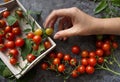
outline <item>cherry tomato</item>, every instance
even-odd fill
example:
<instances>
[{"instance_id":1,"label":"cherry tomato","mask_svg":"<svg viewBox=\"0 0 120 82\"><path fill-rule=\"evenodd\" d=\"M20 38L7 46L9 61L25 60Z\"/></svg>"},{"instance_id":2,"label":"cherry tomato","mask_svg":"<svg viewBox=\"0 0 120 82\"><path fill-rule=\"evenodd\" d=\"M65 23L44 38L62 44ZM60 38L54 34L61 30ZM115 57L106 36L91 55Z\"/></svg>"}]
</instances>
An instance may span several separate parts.
<instances>
[{"instance_id":1,"label":"cherry tomato","mask_svg":"<svg viewBox=\"0 0 120 82\"><path fill-rule=\"evenodd\" d=\"M54 66L55 65L59 65L60 63L60 59L59 58L55 58L53 61Z\"/></svg>"},{"instance_id":2,"label":"cherry tomato","mask_svg":"<svg viewBox=\"0 0 120 82\"><path fill-rule=\"evenodd\" d=\"M8 26L5 27L5 32L8 33L12 32L12 27Z\"/></svg>"},{"instance_id":3,"label":"cherry tomato","mask_svg":"<svg viewBox=\"0 0 120 82\"><path fill-rule=\"evenodd\" d=\"M116 42L112 42L112 45L114 49L118 48L118 43Z\"/></svg>"},{"instance_id":4,"label":"cherry tomato","mask_svg":"<svg viewBox=\"0 0 120 82\"><path fill-rule=\"evenodd\" d=\"M80 53L80 49L79 46L73 46L72 49L72 53L75 54L79 54Z\"/></svg>"},{"instance_id":5,"label":"cherry tomato","mask_svg":"<svg viewBox=\"0 0 120 82\"><path fill-rule=\"evenodd\" d=\"M94 67L88 65L86 68L86 73L91 74L93 74L95 70Z\"/></svg>"},{"instance_id":6,"label":"cherry tomato","mask_svg":"<svg viewBox=\"0 0 120 82\"><path fill-rule=\"evenodd\" d=\"M6 47L11 49L15 48L15 44L14 41L7 41L5 44Z\"/></svg>"},{"instance_id":7,"label":"cherry tomato","mask_svg":"<svg viewBox=\"0 0 120 82\"><path fill-rule=\"evenodd\" d=\"M74 78L78 77L78 71L77 70L73 70L71 74L72 77Z\"/></svg>"},{"instance_id":8,"label":"cherry tomato","mask_svg":"<svg viewBox=\"0 0 120 82\"><path fill-rule=\"evenodd\" d=\"M13 57L11 59L10 57L10 62L12 65L16 65L17 63L17 59Z\"/></svg>"},{"instance_id":9,"label":"cherry tomato","mask_svg":"<svg viewBox=\"0 0 120 82\"><path fill-rule=\"evenodd\" d=\"M44 44L45 48L48 49L52 46L50 42L49 41L45 41Z\"/></svg>"},{"instance_id":10,"label":"cherry tomato","mask_svg":"<svg viewBox=\"0 0 120 82\"><path fill-rule=\"evenodd\" d=\"M5 51L6 50L6 46L5 45L1 43L0 46L0 51Z\"/></svg>"},{"instance_id":11,"label":"cherry tomato","mask_svg":"<svg viewBox=\"0 0 120 82\"><path fill-rule=\"evenodd\" d=\"M6 26L6 22L4 20L0 20L0 28L4 28Z\"/></svg>"},{"instance_id":12,"label":"cherry tomato","mask_svg":"<svg viewBox=\"0 0 120 82\"><path fill-rule=\"evenodd\" d=\"M58 52L57 54L57 58L62 59L64 56L65 55L61 52Z\"/></svg>"},{"instance_id":13,"label":"cherry tomato","mask_svg":"<svg viewBox=\"0 0 120 82\"><path fill-rule=\"evenodd\" d=\"M25 42L24 43L24 39L20 38L17 38L15 42L15 45L19 47L22 47L23 46Z\"/></svg>"},{"instance_id":14,"label":"cherry tomato","mask_svg":"<svg viewBox=\"0 0 120 82\"><path fill-rule=\"evenodd\" d=\"M60 72L64 72L65 70L65 65L64 64L60 64L58 67L58 71Z\"/></svg>"},{"instance_id":15,"label":"cherry tomato","mask_svg":"<svg viewBox=\"0 0 120 82\"><path fill-rule=\"evenodd\" d=\"M104 52L105 54L105 56L109 56L111 53L111 51L109 50Z\"/></svg>"},{"instance_id":16,"label":"cherry tomato","mask_svg":"<svg viewBox=\"0 0 120 82\"><path fill-rule=\"evenodd\" d=\"M27 38L30 39L32 39L34 37L34 33L30 32L27 34Z\"/></svg>"},{"instance_id":17,"label":"cherry tomato","mask_svg":"<svg viewBox=\"0 0 120 82\"><path fill-rule=\"evenodd\" d=\"M12 49L10 50L9 51L9 55L15 58L17 58L19 53L17 49Z\"/></svg>"},{"instance_id":18,"label":"cherry tomato","mask_svg":"<svg viewBox=\"0 0 120 82\"><path fill-rule=\"evenodd\" d=\"M4 2L7 2L11 0L9 0L4 0Z\"/></svg>"},{"instance_id":19,"label":"cherry tomato","mask_svg":"<svg viewBox=\"0 0 120 82\"><path fill-rule=\"evenodd\" d=\"M34 49L32 50L38 50L39 46L39 45L34 44L32 48Z\"/></svg>"},{"instance_id":20,"label":"cherry tomato","mask_svg":"<svg viewBox=\"0 0 120 82\"><path fill-rule=\"evenodd\" d=\"M96 51L96 55L99 56L103 56L104 52L102 49L97 49Z\"/></svg>"},{"instance_id":21,"label":"cherry tomato","mask_svg":"<svg viewBox=\"0 0 120 82\"><path fill-rule=\"evenodd\" d=\"M94 67L97 63L97 62L96 58L92 57L88 59L88 63L89 65Z\"/></svg>"},{"instance_id":22,"label":"cherry tomato","mask_svg":"<svg viewBox=\"0 0 120 82\"><path fill-rule=\"evenodd\" d=\"M46 34L50 36L51 34L52 36L53 30L52 28L51 28L47 28L45 31Z\"/></svg>"},{"instance_id":23,"label":"cherry tomato","mask_svg":"<svg viewBox=\"0 0 120 82\"><path fill-rule=\"evenodd\" d=\"M40 29L36 29L34 33L36 35L37 35L41 36L42 34L42 29L38 28Z\"/></svg>"},{"instance_id":24,"label":"cherry tomato","mask_svg":"<svg viewBox=\"0 0 120 82\"><path fill-rule=\"evenodd\" d=\"M51 59L56 58L56 54L53 52L52 51L49 55L49 56Z\"/></svg>"},{"instance_id":25,"label":"cherry tomato","mask_svg":"<svg viewBox=\"0 0 120 82\"><path fill-rule=\"evenodd\" d=\"M81 56L84 57L88 57L89 53L87 50L83 50L81 53Z\"/></svg>"},{"instance_id":26,"label":"cherry tomato","mask_svg":"<svg viewBox=\"0 0 120 82\"><path fill-rule=\"evenodd\" d=\"M19 24L17 20L11 27L19 27Z\"/></svg>"},{"instance_id":27,"label":"cherry tomato","mask_svg":"<svg viewBox=\"0 0 120 82\"><path fill-rule=\"evenodd\" d=\"M97 59L98 64L100 64L104 63L104 58L102 57L98 57L98 61Z\"/></svg>"},{"instance_id":28,"label":"cherry tomato","mask_svg":"<svg viewBox=\"0 0 120 82\"><path fill-rule=\"evenodd\" d=\"M103 43L101 40L98 40L96 43L96 47L99 48L101 48Z\"/></svg>"},{"instance_id":29,"label":"cherry tomato","mask_svg":"<svg viewBox=\"0 0 120 82\"><path fill-rule=\"evenodd\" d=\"M51 64L50 66L50 70L55 71L56 67L55 69L55 65Z\"/></svg>"},{"instance_id":30,"label":"cherry tomato","mask_svg":"<svg viewBox=\"0 0 120 82\"><path fill-rule=\"evenodd\" d=\"M6 10L6 12L5 10L2 14L4 18L7 18L10 14L10 12Z\"/></svg>"},{"instance_id":31,"label":"cherry tomato","mask_svg":"<svg viewBox=\"0 0 120 82\"><path fill-rule=\"evenodd\" d=\"M4 37L5 35L5 34L4 30L0 29L0 37Z\"/></svg>"},{"instance_id":32,"label":"cherry tomato","mask_svg":"<svg viewBox=\"0 0 120 82\"><path fill-rule=\"evenodd\" d=\"M15 11L16 13L19 17L23 17L23 14L22 10L17 10Z\"/></svg>"},{"instance_id":33,"label":"cherry tomato","mask_svg":"<svg viewBox=\"0 0 120 82\"><path fill-rule=\"evenodd\" d=\"M3 39L4 38L0 37L0 43L3 43Z\"/></svg>"},{"instance_id":34,"label":"cherry tomato","mask_svg":"<svg viewBox=\"0 0 120 82\"><path fill-rule=\"evenodd\" d=\"M72 58L70 61L70 65L72 66L76 66L77 62L76 58Z\"/></svg>"},{"instance_id":35,"label":"cherry tomato","mask_svg":"<svg viewBox=\"0 0 120 82\"><path fill-rule=\"evenodd\" d=\"M106 51L110 50L110 44L106 43L105 42L102 46L102 48L105 52Z\"/></svg>"},{"instance_id":36,"label":"cherry tomato","mask_svg":"<svg viewBox=\"0 0 120 82\"><path fill-rule=\"evenodd\" d=\"M21 34L21 30L20 27L15 27L12 29L12 33L16 35L20 35Z\"/></svg>"},{"instance_id":37,"label":"cherry tomato","mask_svg":"<svg viewBox=\"0 0 120 82\"><path fill-rule=\"evenodd\" d=\"M32 54L28 54L27 57L27 61L31 63L33 61L36 59L36 58L37 57Z\"/></svg>"},{"instance_id":38,"label":"cherry tomato","mask_svg":"<svg viewBox=\"0 0 120 82\"><path fill-rule=\"evenodd\" d=\"M71 56L69 54L65 54L64 57L64 61L70 61L71 60Z\"/></svg>"},{"instance_id":39,"label":"cherry tomato","mask_svg":"<svg viewBox=\"0 0 120 82\"><path fill-rule=\"evenodd\" d=\"M86 66L88 65L88 59L86 58L82 58L81 61L81 65Z\"/></svg>"},{"instance_id":40,"label":"cherry tomato","mask_svg":"<svg viewBox=\"0 0 120 82\"><path fill-rule=\"evenodd\" d=\"M39 44L40 44L40 43L42 40L41 36L37 35L36 34L33 38L34 43Z\"/></svg>"},{"instance_id":41,"label":"cherry tomato","mask_svg":"<svg viewBox=\"0 0 120 82\"><path fill-rule=\"evenodd\" d=\"M84 65L80 65L79 67L78 65L77 71L81 74L85 73L85 66Z\"/></svg>"},{"instance_id":42,"label":"cherry tomato","mask_svg":"<svg viewBox=\"0 0 120 82\"><path fill-rule=\"evenodd\" d=\"M5 35L6 39L11 41L14 40L15 37L13 33L8 33Z\"/></svg>"},{"instance_id":43,"label":"cherry tomato","mask_svg":"<svg viewBox=\"0 0 120 82\"><path fill-rule=\"evenodd\" d=\"M90 51L92 52L89 52L89 57L96 57L96 53L94 51Z\"/></svg>"},{"instance_id":44,"label":"cherry tomato","mask_svg":"<svg viewBox=\"0 0 120 82\"><path fill-rule=\"evenodd\" d=\"M43 63L42 62L41 67L43 70L47 70L48 66L48 64L47 63Z\"/></svg>"}]
</instances>

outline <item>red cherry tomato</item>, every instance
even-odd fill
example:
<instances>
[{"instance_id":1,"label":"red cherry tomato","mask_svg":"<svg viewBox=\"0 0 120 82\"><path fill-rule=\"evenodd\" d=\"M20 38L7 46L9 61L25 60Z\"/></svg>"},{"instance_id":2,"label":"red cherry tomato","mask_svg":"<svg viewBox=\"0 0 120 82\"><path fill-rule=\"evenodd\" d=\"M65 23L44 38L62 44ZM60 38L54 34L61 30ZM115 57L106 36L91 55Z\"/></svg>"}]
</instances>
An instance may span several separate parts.
<instances>
[{"instance_id":1,"label":"red cherry tomato","mask_svg":"<svg viewBox=\"0 0 120 82\"><path fill-rule=\"evenodd\" d=\"M72 58L70 61L70 65L72 66L76 66L77 62L76 58Z\"/></svg>"},{"instance_id":2,"label":"red cherry tomato","mask_svg":"<svg viewBox=\"0 0 120 82\"><path fill-rule=\"evenodd\" d=\"M86 69L86 73L91 74L93 74L95 70L94 67L90 66L87 66Z\"/></svg>"},{"instance_id":3,"label":"red cherry tomato","mask_svg":"<svg viewBox=\"0 0 120 82\"><path fill-rule=\"evenodd\" d=\"M21 30L20 27L15 27L12 29L12 33L16 35L20 35L21 34Z\"/></svg>"},{"instance_id":4,"label":"red cherry tomato","mask_svg":"<svg viewBox=\"0 0 120 82\"><path fill-rule=\"evenodd\" d=\"M7 41L5 44L6 47L10 49L11 49L15 48L15 44L14 41Z\"/></svg>"},{"instance_id":5,"label":"red cherry tomato","mask_svg":"<svg viewBox=\"0 0 120 82\"><path fill-rule=\"evenodd\" d=\"M105 52L106 51L110 50L110 44L106 43L105 42L102 46L102 48Z\"/></svg>"},{"instance_id":6,"label":"red cherry tomato","mask_svg":"<svg viewBox=\"0 0 120 82\"><path fill-rule=\"evenodd\" d=\"M79 54L80 53L80 49L79 46L73 46L72 49L72 53L75 54Z\"/></svg>"},{"instance_id":7,"label":"red cherry tomato","mask_svg":"<svg viewBox=\"0 0 120 82\"><path fill-rule=\"evenodd\" d=\"M96 47L99 48L101 48L103 43L101 40L98 40L96 43Z\"/></svg>"},{"instance_id":8,"label":"red cherry tomato","mask_svg":"<svg viewBox=\"0 0 120 82\"><path fill-rule=\"evenodd\" d=\"M64 56L65 55L61 52L58 52L57 54L57 58L62 59Z\"/></svg>"},{"instance_id":9,"label":"red cherry tomato","mask_svg":"<svg viewBox=\"0 0 120 82\"><path fill-rule=\"evenodd\" d=\"M41 67L43 70L47 70L48 66L48 64L47 63L43 63L42 62Z\"/></svg>"},{"instance_id":10,"label":"red cherry tomato","mask_svg":"<svg viewBox=\"0 0 120 82\"><path fill-rule=\"evenodd\" d=\"M16 65L17 63L17 59L13 57L11 59L10 57L10 62L12 65Z\"/></svg>"},{"instance_id":11,"label":"red cherry tomato","mask_svg":"<svg viewBox=\"0 0 120 82\"><path fill-rule=\"evenodd\" d=\"M88 59L88 63L89 65L94 67L97 63L97 62L96 58L92 57Z\"/></svg>"},{"instance_id":12,"label":"red cherry tomato","mask_svg":"<svg viewBox=\"0 0 120 82\"><path fill-rule=\"evenodd\" d=\"M0 44L3 43L3 39L4 38L0 37Z\"/></svg>"},{"instance_id":13,"label":"red cherry tomato","mask_svg":"<svg viewBox=\"0 0 120 82\"><path fill-rule=\"evenodd\" d=\"M1 43L0 46L0 51L5 51L6 50L6 46L5 45Z\"/></svg>"},{"instance_id":14,"label":"red cherry tomato","mask_svg":"<svg viewBox=\"0 0 120 82\"><path fill-rule=\"evenodd\" d=\"M17 38L15 42L15 45L19 47L22 47L23 46L25 42L24 43L24 39L20 38Z\"/></svg>"},{"instance_id":15,"label":"red cherry tomato","mask_svg":"<svg viewBox=\"0 0 120 82\"><path fill-rule=\"evenodd\" d=\"M102 49L97 49L96 51L96 55L99 56L103 56L104 52Z\"/></svg>"},{"instance_id":16,"label":"red cherry tomato","mask_svg":"<svg viewBox=\"0 0 120 82\"><path fill-rule=\"evenodd\" d=\"M11 27L19 27L19 24L17 20Z\"/></svg>"},{"instance_id":17,"label":"red cherry tomato","mask_svg":"<svg viewBox=\"0 0 120 82\"><path fill-rule=\"evenodd\" d=\"M99 64L105 63L104 62L104 58L103 57L99 57L97 61L98 63Z\"/></svg>"},{"instance_id":18,"label":"red cherry tomato","mask_svg":"<svg viewBox=\"0 0 120 82\"><path fill-rule=\"evenodd\" d=\"M34 43L39 44L40 44L42 40L41 36L37 35L36 34L33 38Z\"/></svg>"},{"instance_id":19,"label":"red cherry tomato","mask_svg":"<svg viewBox=\"0 0 120 82\"><path fill-rule=\"evenodd\" d=\"M4 28L6 26L6 22L4 20L0 20L0 28Z\"/></svg>"},{"instance_id":20,"label":"red cherry tomato","mask_svg":"<svg viewBox=\"0 0 120 82\"><path fill-rule=\"evenodd\" d=\"M10 14L10 12L6 10L6 12L5 10L2 14L4 18L7 18Z\"/></svg>"},{"instance_id":21,"label":"red cherry tomato","mask_svg":"<svg viewBox=\"0 0 120 82\"><path fill-rule=\"evenodd\" d=\"M58 67L58 71L60 72L64 72L65 70L65 65L64 64L60 64Z\"/></svg>"},{"instance_id":22,"label":"red cherry tomato","mask_svg":"<svg viewBox=\"0 0 120 82\"><path fill-rule=\"evenodd\" d=\"M34 49L32 50L38 50L39 46L39 45L34 44L32 48Z\"/></svg>"},{"instance_id":23,"label":"red cherry tomato","mask_svg":"<svg viewBox=\"0 0 120 82\"><path fill-rule=\"evenodd\" d=\"M7 33L11 33L12 31L12 27L8 26L5 27L5 32Z\"/></svg>"},{"instance_id":24,"label":"red cherry tomato","mask_svg":"<svg viewBox=\"0 0 120 82\"><path fill-rule=\"evenodd\" d=\"M63 59L65 60L63 61L70 61L71 60L71 56L69 54L65 54Z\"/></svg>"},{"instance_id":25,"label":"red cherry tomato","mask_svg":"<svg viewBox=\"0 0 120 82\"><path fill-rule=\"evenodd\" d=\"M15 37L13 33L7 33L5 36L7 40L13 41Z\"/></svg>"},{"instance_id":26,"label":"red cherry tomato","mask_svg":"<svg viewBox=\"0 0 120 82\"><path fill-rule=\"evenodd\" d=\"M49 68L51 69L49 70L55 71L56 70L55 66L56 67L55 65L51 64Z\"/></svg>"},{"instance_id":27,"label":"red cherry tomato","mask_svg":"<svg viewBox=\"0 0 120 82\"><path fill-rule=\"evenodd\" d=\"M17 49L12 49L10 50L9 51L9 55L15 58L17 58L19 53Z\"/></svg>"},{"instance_id":28,"label":"red cherry tomato","mask_svg":"<svg viewBox=\"0 0 120 82\"><path fill-rule=\"evenodd\" d=\"M86 66L88 65L88 59L86 58L82 58L81 61L81 65Z\"/></svg>"},{"instance_id":29,"label":"red cherry tomato","mask_svg":"<svg viewBox=\"0 0 120 82\"><path fill-rule=\"evenodd\" d=\"M23 12L21 10L17 10L15 11L16 13L19 17L23 17Z\"/></svg>"},{"instance_id":30,"label":"red cherry tomato","mask_svg":"<svg viewBox=\"0 0 120 82\"><path fill-rule=\"evenodd\" d=\"M77 70L73 70L71 74L72 77L74 78L78 77L78 71Z\"/></svg>"},{"instance_id":31,"label":"red cherry tomato","mask_svg":"<svg viewBox=\"0 0 120 82\"><path fill-rule=\"evenodd\" d=\"M114 49L118 48L118 43L116 42L112 42L112 45Z\"/></svg>"},{"instance_id":32,"label":"red cherry tomato","mask_svg":"<svg viewBox=\"0 0 120 82\"><path fill-rule=\"evenodd\" d=\"M89 53L87 50L83 50L81 53L81 56L84 57L88 57Z\"/></svg>"},{"instance_id":33,"label":"red cherry tomato","mask_svg":"<svg viewBox=\"0 0 120 82\"><path fill-rule=\"evenodd\" d=\"M45 48L48 49L51 47L51 43L49 41L45 41L44 44Z\"/></svg>"},{"instance_id":34,"label":"red cherry tomato","mask_svg":"<svg viewBox=\"0 0 120 82\"><path fill-rule=\"evenodd\" d=\"M55 58L53 61L54 66L55 65L59 65L60 63L60 59L59 58Z\"/></svg>"},{"instance_id":35,"label":"red cherry tomato","mask_svg":"<svg viewBox=\"0 0 120 82\"><path fill-rule=\"evenodd\" d=\"M52 51L49 55L49 56L51 59L56 58L56 54L53 52Z\"/></svg>"},{"instance_id":36,"label":"red cherry tomato","mask_svg":"<svg viewBox=\"0 0 120 82\"><path fill-rule=\"evenodd\" d=\"M4 37L5 35L5 31L1 29L0 30L0 37Z\"/></svg>"},{"instance_id":37,"label":"red cherry tomato","mask_svg":"<svg viewBox=\"0 0 120 82\"><path fill-rule=\"evenodd\" d=\"M85 73L85 66L84 65L80 65L79 67L78 65L77 71L81 74Z\"/></svg>"},{"instance_id":38,"label":"red cherry tomato","mask_svg":"<svg viewBox=\"0 0 120 82\"><path fill-rule=\"evenodd\" d=\"M89 52L89 57L96 57L96 53L94 51L90 51L92 52Z\"/></svg>"},{"instance_id":39,"label":"red cherry tomato","mask_svg":"<svg viewBox=\"0 0 120 82\"><path fill-rule=\"evenodd\" d=\"M30 32L27 34L27 38L30 39L32 39L34 37L34 33Z\"/></svg>"},{"instance_id":40,"label":"red cherry tomato","mask_svg":"<svg viewBox=\"0 0 120 82\"><path fill-rule=\"evenodd\" d=\"M28 54L27 57L27 61L31 63L33 61L36 59L36 58L37 57L32 54Z\"/></svg>"}]
</instances>

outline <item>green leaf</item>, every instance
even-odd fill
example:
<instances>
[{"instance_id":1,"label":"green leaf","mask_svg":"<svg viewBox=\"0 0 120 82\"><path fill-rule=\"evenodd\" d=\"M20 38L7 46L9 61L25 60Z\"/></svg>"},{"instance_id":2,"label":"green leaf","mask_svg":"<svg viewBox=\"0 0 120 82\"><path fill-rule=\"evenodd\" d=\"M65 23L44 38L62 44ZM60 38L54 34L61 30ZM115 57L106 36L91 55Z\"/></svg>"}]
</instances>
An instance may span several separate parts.
<instances>
[{"instance_id":1,"label":"green leaf","mask_svg":"<svg viewBox=\"0 0 120 82\"><path fill-rule=\"evenodd\" d=\"M7 18L7 22L9 26L13 25L17 20L18 19L14 16L8 16Z\"/></svg>"},{"instance_id":2,"label":"green leaf","mask_svg":"<svg viewBox=\"0 0 120 82\"><path fill-rule=\"evenodd\" d=\"M28 28L23 31L24 32L30 32L31 30L32 29Z\"/></svg>"},{"instance_id":3,"label":"green leaf","mask_svg":"<svg viewBox=\"0 0 120 82\"><path fill-rule=\"evenodd\" d=\"M25 44L21 49L21 54L24 60L25 58L26 60L26 56L30 53L31 53L32 45L32 41L29 39L24 39L25 43Z\"/></svg>"},{"instance_id":4,"label":"green leaf","mask_svg":"<svg viewBox=\"0 0 120 82\"><path fill-rule=\"evenodd\" d=\"M6 77L10 77L12 74L10 70L6 67L5 68L3 71L3 76Z\"/></svg>"},{"instance_id":5,"label":"green leaf","mask_svg":"<svg viewBox=\"0 0 120 82\"><path fill-rule=\"evenodd\" d=\"M45 50L44 44L42 42L39 46L37 54L34 55L38 56L42 53L41 52Z\"/></svg>"},{"instance_id":6,"label":"green leaf","mask_svg":"<svg viewBox=\"0 0 120 82\"><path fill-rule=\"evenodd\" d=\"M94 9L95 13L96 14L97 14L104 10L107 6L106 0L102 0L97 6L95 10Z\"/></svg>"},{"instance_id":7,"label":"green leaf","mask_svg":"<svg viewBox=\"0 0 120 82\"><path fill-rule=\"evenodd\" d=\"M6 66L0 58L0 74L2 75L3 74L3 70L4 70Z\"/></svg>"},{"instance_id":8,"label":"green leaf","mask_svg":"<svg viewBox=\"0 0 120 82\"><path fill-rule=\"evenodd\" d=\"M35 21L34 20L31 24L32 30L33 33L34 31L35 25Z\"/></svg>"},{"instance_id":9,"label":"green leaf","mask_svg":"<svg viewBox=\"0 0 120 82\"><path fill-rule=\"evenodd\" d=\"M115 6L120 7L120 0L112 0L112 4Z\"/></svg>"}]
</instances>

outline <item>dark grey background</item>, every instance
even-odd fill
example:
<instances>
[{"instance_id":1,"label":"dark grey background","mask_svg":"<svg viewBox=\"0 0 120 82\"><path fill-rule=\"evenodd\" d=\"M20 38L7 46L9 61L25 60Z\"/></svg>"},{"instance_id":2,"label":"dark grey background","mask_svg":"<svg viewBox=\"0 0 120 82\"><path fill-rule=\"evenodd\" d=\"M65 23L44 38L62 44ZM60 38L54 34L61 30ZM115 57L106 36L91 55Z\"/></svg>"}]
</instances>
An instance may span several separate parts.
<instances>
[{"instance_id":1,"label":"dark grey background","mask_svg":"<svg viewBox=\"0 0 120 82\"><path fill-rule=\"evenodd\" d=\"M39 20L35 15L34 17L42 27L42 24L45 19L49 14L52 10L62 8L77 7L84 11L85 12L93 16L94 16L94 14L93 9L94 9L96 5L93 1L87 0L20 0L20 1L24 6L26 9L30 9L34 11L43 11L41 16L41 20ZM72 45L76 45L75 44L80 46L81 50L87 49L88 50L94 50L95 48L95 36L75 36L77 37L72 37L68 39L70 40L63 42L64 41L55 40L56 44L57 44L56 49L58 51L62 51L62 52L71 54L72 57L76 57L79 61L79 59L81 57L73 55L70 51L72 49L70 49ZM95 73L91 75L87 75L87 74L79 76L79 77L75 79L71 78L68 79L67 82L120 82L120 77L113 74L109 72L102 70L97 70L99 71L95 71ZM56 77L56 73L49 71L44 71L40 69L40 64L38 64L33 68L22 78L29 78L27 74L31 72L37 71L37 73L33 73L33 74L35 77L34 78L30 78L29 82L63 82L63 79L59 77ZM119 58L120 47L113 53ZM2 77L0 77L0 82L5 82L6 80ZM117 37L117 42L119 42L120 44L120 39L118 35ZM116 66L114 68L115 70L120 72L120 68L119 70ZM3 1L1 0L0 0L1 2ZM56 27L57 29L57 24ZM56 33L56 30L55 31Z\"/></svg>"}]
</instances>

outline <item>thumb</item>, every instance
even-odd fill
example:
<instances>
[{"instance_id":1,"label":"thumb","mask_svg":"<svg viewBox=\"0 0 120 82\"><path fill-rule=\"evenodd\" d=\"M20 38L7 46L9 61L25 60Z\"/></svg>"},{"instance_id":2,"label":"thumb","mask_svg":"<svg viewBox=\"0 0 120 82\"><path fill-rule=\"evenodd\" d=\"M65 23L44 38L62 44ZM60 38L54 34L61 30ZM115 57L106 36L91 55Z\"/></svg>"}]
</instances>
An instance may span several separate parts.
<instances>
[{"instance_id":1,"label":"thumb","mask_svg":"<svg viewBox=\"0 0 120 82\"><path fill-rule=\"evenodd\" d=\"M77 35L77 30L76 29L72 27L73 28L65 29L67 30L62 30L58 32L54 35L54 39L64 38L65 37L69 37Z\"/></svg>"}]
</instances>

